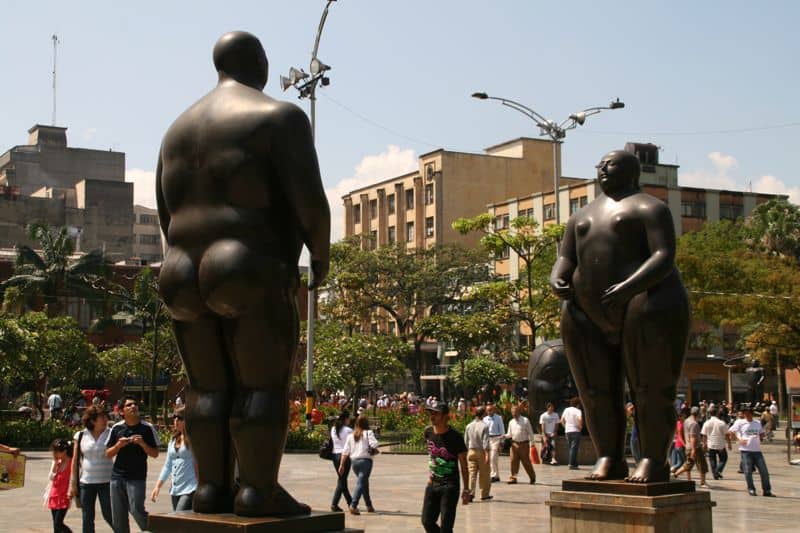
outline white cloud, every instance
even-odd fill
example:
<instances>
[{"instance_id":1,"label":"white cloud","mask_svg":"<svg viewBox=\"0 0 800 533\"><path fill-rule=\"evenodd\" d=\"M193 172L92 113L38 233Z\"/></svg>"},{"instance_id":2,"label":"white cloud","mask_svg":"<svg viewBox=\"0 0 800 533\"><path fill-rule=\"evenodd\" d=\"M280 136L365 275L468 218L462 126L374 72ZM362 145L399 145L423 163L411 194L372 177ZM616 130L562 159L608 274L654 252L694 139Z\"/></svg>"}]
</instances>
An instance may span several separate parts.
<instances>
[{"instance_id":1,"label":"white cloud","mask_svg":"<svg viewBox=\"0 0 800 533\"><path fill-rule=\"evenodd\" d=\"M85 141L91 140L97 132L97 128L93 127L92 127L85 129L83 136Z\"/></svg>"},{"instance_id":2,"label":"white cloud","mask_svg":"<svg viewBox=\"0 0 800 533\"><path fill-rule=\"evenodd\" d=\"M734 190L738 188L736 180L728 172L739 165L735 157L716 151L708 154L707 157L715 170L702 169L694 171L679 173L679 179L681 186L715 189Z\"/></svg>"},{"instance_id":3,"label":"white cloud","mask_svg":"<svg viewBox=\"0 0 800 533\"><path fill-rule=\"evenodd\" d=\"M134 183L134 204L156 209L155 186L155 172L150 170L146 170L134 168L126 170L126 174L125 181Z\"/></svg>"},{"instance_id":4,"label":"white cloud","mask_svg":"<svg viewBox=\"0 0 800 533\"><path fill-rule=\"evenodd\" d=\"M738 162L733 156L723 154L720 152L716 151L708 154L708 158L712 163L719 173L725 173L729 170L739 165Z\"/></svg>"},{"instance_id":5,"label":"white cloud","mask_svg":"<svg viewBox=\"0 0 800 533\"><path fill-rule=\"evenodd\" d=\"M800 187L789 187L782 181L772 175L765 175L752 182L752 190L755 192L775 194L783 194L788 195L791 202L796 204L800 204Z\"/></svg>"},{"instance_id":6,"label":"white cloud","mask_svg":"<svg viewBox=\"0 0 800 533\"><path fill-rule=\"evenodd\" d=\"M381 180L390 178L410 172L418 168L418 159L413 149L402 149L395 145L388 145L385 151L378 154L364 156L354 170L354 176L343 179L332 187L326 189L326 193L331 209L332 226L331 239L334 243L344 236L344 217L342 196L353 190Z\"/></svg>"}]
</instances>

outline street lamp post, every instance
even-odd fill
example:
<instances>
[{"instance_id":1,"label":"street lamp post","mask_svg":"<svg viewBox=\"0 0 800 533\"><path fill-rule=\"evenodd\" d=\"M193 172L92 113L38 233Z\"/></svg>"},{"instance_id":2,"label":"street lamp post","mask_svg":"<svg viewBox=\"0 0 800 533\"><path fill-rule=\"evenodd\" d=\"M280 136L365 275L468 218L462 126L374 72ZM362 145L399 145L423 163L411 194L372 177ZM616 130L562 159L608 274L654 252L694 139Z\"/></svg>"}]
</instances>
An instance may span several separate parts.
<instances>
[{"instance_id":1,"label":"street lamp post","mask_svg":"<svg viewBox=\"0 0 800 533\"><path fill-rule=\"evenodd\" d=\"M751 354L747 353L741 355L728 358L723 362L723 366L727 369L727 400L729 405L733 405L732 377L732 369L739 364L733 362L752 358L751 357Z\"/></svg>"},{"instance_id":2,"label":"street lamp post","mask_svg":"<svg viewBox=\"0 0 800 533\"><path fill-rule=\"evenodd\" d=\"M491 96L484 92L472 93L472 97L483 100L495 100L506 106L523 114L535 122L540 131L540 135L547 135L552 139L553 163L554 207L555 222L559 224L559 179L557 149L557 145L563 142L566 136L566 132L584 124L587 117L608 109L619 109L624 108L624 103L619 100L613 101L607 106L588 108L576 113L571 114L568 118L559 124L546 118L529 107L510 99Z\"/></svg>"},{"instance_id":3,"label":"street lamp post","mask_svg":"<svg viewBox=\"0 0 800 533\"><path fill-rule=\"evenodd\" d=\"M316 124L316 90L318 85L327 86L331 83L326 73L331 67L323 63L317 56L321 35L328 14L329 6L337 0L327 0L317 30L308 73L302 69L290 68L288 77L280 76L280 85L284 92L291 86L298 90L300 99L308 98L310 102L310 119L312 135L312 140L316 140L315 130ZM310 429L312 425L311 412L314 406L313 359L314 337L314 321L316 302L316 290L311 288L313 284L313 272L309 266L308 274L307 330L306 363L306 425Z\"/></svg>"}]
</instances>

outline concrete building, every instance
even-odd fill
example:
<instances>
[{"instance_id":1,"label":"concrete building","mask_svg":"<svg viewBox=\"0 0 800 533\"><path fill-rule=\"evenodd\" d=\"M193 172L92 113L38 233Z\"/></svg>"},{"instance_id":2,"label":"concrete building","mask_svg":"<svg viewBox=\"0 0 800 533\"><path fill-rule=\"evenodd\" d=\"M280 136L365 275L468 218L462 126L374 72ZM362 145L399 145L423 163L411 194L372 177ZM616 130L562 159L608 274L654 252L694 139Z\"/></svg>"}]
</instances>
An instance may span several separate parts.
<instances>
[{"instance_id":1,"label":"concrete building","mask_svg":"<svg viewBox=\"0 0 800 533\"><path fill-rule=\"evenodd\" d=\"M134 214L133 237L133 259L138 261L143 265L161 262L163 258L163 253L160 228L157 210L134 204L133 209Z\"/></svg>"},{"instance_id":2,"label":"concrete building","mask_svg":"<svg viewBox=\"0 0 800 533\"><path fill-rule=\"evenodd\" d=\"M111 259L124 260L130 258L133 252L133 184L124 182L125 153L67 147L66 128L36 125L29 130L28 144L13 147L0 156L0 247L12 247L18 243L31 245L26 236L26 226L32 222L41 222L56 227L68 227L76 242L76 251L104 248Z\"/></svg>"}]
</instances>

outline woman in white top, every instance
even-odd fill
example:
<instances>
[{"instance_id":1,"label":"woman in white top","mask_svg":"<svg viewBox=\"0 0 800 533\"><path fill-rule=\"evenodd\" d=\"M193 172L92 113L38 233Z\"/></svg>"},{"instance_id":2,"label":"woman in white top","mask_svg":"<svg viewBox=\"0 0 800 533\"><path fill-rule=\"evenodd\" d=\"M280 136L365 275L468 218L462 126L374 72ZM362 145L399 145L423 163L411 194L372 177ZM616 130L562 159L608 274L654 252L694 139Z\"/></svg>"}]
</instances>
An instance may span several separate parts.
<instances>
[{"instance_id":1,"label":"woman in white top","mask_svg":"<svg viewBox=\"0 0 800 533\"><path fill-rule=\"evenodd\" d=\"M95 500L99 499L103 518L112 527L112 516L110 500L110 480L113 462L105 456L105 446L110 430L108 426L109 417L101 405L92 405L85 410L82 419L85 429L75 433L72 471L68 496L72 498L78 495L82 511L82 532L87 533L95 533Z\"/></svg>"},{"instance_id":2,"label":"woman in white top","mask_svg":"<svg viewBox=\"0 0 800 533\"><path fill-rule=\"evenodd\" d=\"M344 410L339 416L330 431L333 447L332 461L338 477L336 488L334 492L331 507L331 511L336 512L340 512L344 511L339 507L340 500L343 495L349 508L352 500L347 484L347 479L350 468L350 461L346 459L343 473L338 470L341 463L341 454L345 447L346 441L348 436L353 433L353 429L349 427L350 419L348 411Z\"/></svg>"},{"instance_id":3,"label":"woman in white top","mask_svg":"<svg viewBox=\"0 0 800 533\"><path fill-rule=\"evenodd\" d=\"M351 514L359 515L358 502L363 494L368 513L375 512L369 492L369 479L373 464L372 456L378 452L378 442L374 434L369 428L368 418L364 416L359 416L356 421L356 428L347 438L342 452L338 471L340 475L345 471L345 463L349 457L353 470L357 477L356 486L351 503L349 507Z\"/></svg>"}]
</instances>

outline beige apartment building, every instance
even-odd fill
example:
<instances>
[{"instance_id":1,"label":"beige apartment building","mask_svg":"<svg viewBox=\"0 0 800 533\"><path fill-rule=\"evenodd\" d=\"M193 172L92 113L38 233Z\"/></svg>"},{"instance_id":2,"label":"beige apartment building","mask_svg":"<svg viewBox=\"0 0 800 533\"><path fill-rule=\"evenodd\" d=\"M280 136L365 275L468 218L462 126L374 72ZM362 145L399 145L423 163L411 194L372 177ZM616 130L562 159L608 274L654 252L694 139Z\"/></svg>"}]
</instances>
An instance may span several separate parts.
<instances>
[{"instance_id":1,"label":"beige apartment building","mask_svg":"<svg viewBox=\"0 0 800 533\"><path fill-rule=\"evenodd\" d=\"M163 254L160 228L157 210L139 205L133 205L134 216L133 231L133 259L141 265L148 265L161 262L163 258Z\"/></svg>"}]
</instances>

